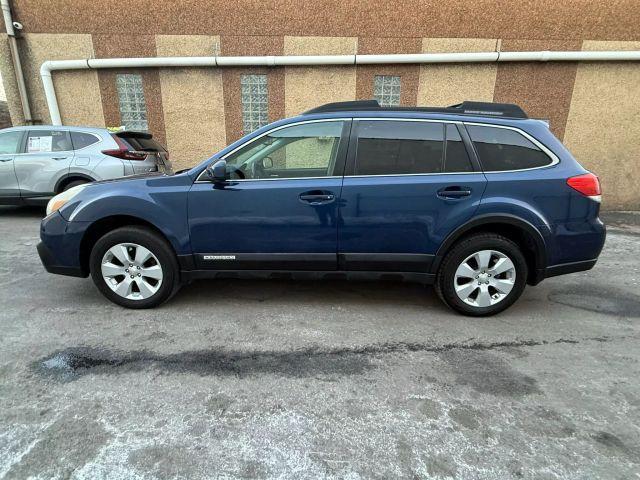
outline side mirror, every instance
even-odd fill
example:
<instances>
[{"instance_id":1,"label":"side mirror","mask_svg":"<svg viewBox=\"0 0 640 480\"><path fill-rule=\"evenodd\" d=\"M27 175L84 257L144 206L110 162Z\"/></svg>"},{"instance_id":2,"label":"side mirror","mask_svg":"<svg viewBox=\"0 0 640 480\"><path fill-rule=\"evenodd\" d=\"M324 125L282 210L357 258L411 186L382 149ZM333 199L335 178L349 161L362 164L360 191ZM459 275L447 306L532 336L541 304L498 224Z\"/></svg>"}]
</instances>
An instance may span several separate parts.
<instances>
[{"instance_id":1,"label":"side mirror","mask_svg":"<svg viewBox=\"0 0 640 480\"><path fill-rule=\"evenodd\" d=\"M214 163L208 165L206 169L209 178L215 182L223 182L228 179L227 174L227 164L225 160L219 160Z\"/></svg>"},{"instance_id":2,"label":"side mirror","mask_svg":"<svg viewBox=\"0 0 640 480\"><path fill-rule=\"evenodd\" d=\"M273 167L273 160L270 158L272 157L266 157L262 159L262 164L263 168L268 169L274 168Z\"/></svg>"}]
</instances>

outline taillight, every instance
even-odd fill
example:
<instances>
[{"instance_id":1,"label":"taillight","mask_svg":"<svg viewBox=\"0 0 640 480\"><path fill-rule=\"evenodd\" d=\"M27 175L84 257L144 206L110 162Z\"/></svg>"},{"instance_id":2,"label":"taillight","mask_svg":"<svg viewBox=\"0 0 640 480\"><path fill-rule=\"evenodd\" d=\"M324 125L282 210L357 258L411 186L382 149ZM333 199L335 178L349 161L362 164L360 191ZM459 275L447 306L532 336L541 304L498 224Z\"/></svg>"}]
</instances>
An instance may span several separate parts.
<instances>
[{"instance_id":1,"label":"taillight","mask_svg":"<svg viewBox=\"0 0 640 480\"><path fill-rule=\"evenodd\" d=\"M598 202L601 200L601 189L599 180L597 176L591 173L584 174L568 178L567 183L570 187L582 194Z\"/></svg>"},{"instance_id":2,"label":"taillight","mask_svg":"<svg viewBox=\"0 0 640 480\"><path fill-rule=\"evenodd\" d=\"M146 159L148 154L146 152L142 152L131 150L130 147L117 136L112 134L112 137L118 145L119 149L112 149L102 150L103 154L122 159L142 161Z\"/></svg>"}]
</instances>

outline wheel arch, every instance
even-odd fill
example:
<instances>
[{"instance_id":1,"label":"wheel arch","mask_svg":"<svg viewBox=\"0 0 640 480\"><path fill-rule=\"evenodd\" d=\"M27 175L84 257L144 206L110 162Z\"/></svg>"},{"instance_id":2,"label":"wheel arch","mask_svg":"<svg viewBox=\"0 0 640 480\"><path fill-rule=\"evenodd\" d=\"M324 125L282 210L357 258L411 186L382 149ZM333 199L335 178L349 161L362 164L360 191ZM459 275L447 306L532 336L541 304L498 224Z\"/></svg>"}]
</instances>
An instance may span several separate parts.
<instances>
[{"instance_id":1,"label":"wheel arch","mask_svg":"<svg viewBox=\"0 0 640 480\"><path fill-rule=\"evenodd\" d=\"M89 273L90 269L89 260L92 248L97 240L107 233L121 227L132 226L139 226L147 228L160 236L169 246L178 259L176 250L174 245L163 231L152 223L139 217L128 215L110 215L95 221L86 229L81 241L79 249L81 269L83 273Z\"/></svg>"},{"instance_id":2,"label":"wheel arch","mask_svg":"<svg viewBox=\"0 0 640 480\"><path fill-rule=\"evenodd\" d=\"M529 268L528 283L537 284L541 279L541 274L547 266L547 248L545 240L539 229L529 222L515 215L503 214L487 214L473 219L462 225L449 234L438 249L431 267L433 274L437 272L444 257L456 242L462 238L476 233L487 232L500 234L515 242L523 251Z\"/></svg>"},{"instance_id":3,"label":"wheel arch","mask_svg":"<svg viewBox=\"0 0 640 480\"><path fill-rule=\"evenodd\" d=\"M86 174L78 173L66 173L57 180L54 189L55 194L61 193L65 186L71 182L77 180L85 180L89 182L94 182L95 179Z\"/></svg>"}]
</instances>

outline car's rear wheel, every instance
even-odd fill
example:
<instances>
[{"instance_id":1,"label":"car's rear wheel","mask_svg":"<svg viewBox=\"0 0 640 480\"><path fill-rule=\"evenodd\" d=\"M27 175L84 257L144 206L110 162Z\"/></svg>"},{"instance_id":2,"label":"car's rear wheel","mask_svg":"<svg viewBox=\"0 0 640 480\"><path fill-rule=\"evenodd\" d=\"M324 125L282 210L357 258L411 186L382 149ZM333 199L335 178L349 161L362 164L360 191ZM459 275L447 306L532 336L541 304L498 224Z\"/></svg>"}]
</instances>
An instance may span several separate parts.
<instances>
[{"instance_id":1,"label":"car's rear wheel","mask_svg":"<svg viewBox=\"0 0 640 480\"><path fill-rule=\"evenodd\" d=\"M92 250L90 258L91 276L98 289L112 302L128 308L149 308L157 306L170 298L179 287L179 272L175 255L169 244L160 236L147 228L134 226L119 228L106 234L97 241Z\"/></svg>"},{"instance_id":2,"label":"car's rear wheel","mask_svg":"<svg viewBox=\"0 0 640 480\"><path fill-rule=\"evenodd\" d=\"M518 246L510 240L497 234L479 234L465 238L455 245L445 257L439 270L436 283L437 292L444 302L452 308L464 314L472 316L488 316L503 311L515 302L524 290L528 271L526 261Z\"/></svg>"},{"instance_id":3,"label":"car's rear wheel","mask_svg":"<svg viewBox=\"0 0 640 480\"><path fill-rule=\"evenodd\" d=\"M62 190L62 191L66 191L76 186L88 183L90 182L87 180L82 179L78 179L70 182L66 185L64 187Z\"/></svg>"}]
</instances>

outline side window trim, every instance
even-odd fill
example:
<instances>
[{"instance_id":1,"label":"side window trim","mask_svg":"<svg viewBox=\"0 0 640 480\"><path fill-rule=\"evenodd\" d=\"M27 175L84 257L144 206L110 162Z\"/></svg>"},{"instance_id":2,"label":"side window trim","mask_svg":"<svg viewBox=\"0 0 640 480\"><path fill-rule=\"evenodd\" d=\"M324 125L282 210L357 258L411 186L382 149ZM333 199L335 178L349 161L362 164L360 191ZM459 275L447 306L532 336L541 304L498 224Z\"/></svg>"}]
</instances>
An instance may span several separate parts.
<instances>
[{"instance_id":1,"label":"side window trim","mask_svg":"<svg viewBox=\"0 0 640 480\"><path fill-rule=\"evenodd\" d=\"M343 177L353 176L355 169L355 165L357 150L357 145L358 137L360 126L360 118L353 118L351 125L351 129L348 142L348 147L345 165L343 172Z\"/></svg>"},{"instance_id":2,"label":"side window trim","mask_svg":"<svg viewBox=\"0 0 640 480\"><path fill-rule=\"evenodd\" d=\"M473 171L469 173L475 173L482 172L482 167L478 156L476 152L469 134L466 129L465 125L461 123L457 123L456 126L461 137L465 148L470 160L471 160Z\"/></svg>"},{"instance_id":3,"label":"side window trim","mask_svg":"<svg viewBox=\"0 0 640 480\"><path fill-rule=\"evenodd\" d=\"M482 169L482 165L479 161L479 156L467 131L466 133L469 137L474 154L479 163L483 173L490 173L494 174L499 173L505 173L525 171L549 168L561 163L559 157L543 144L535 138L520 128L510 126L476 122L463 122L465 129L467 125L485 127L505 129L514 131L519 134L539 148L552 161L549 164L535 167L507 170L486 170Z\"/></svg>"},{"instance_id":4,"label":"side window trim","mask_svg":"<svg viewBox=\"0 0 640 480\"><path fill-rule=\"evenodd\" d=\"M344 121L340 139L338 143L336 154L332 171L330 177L343 177L345 168L346 160L348 152L350 135L353 122L351 118Z\"/></svg>"},{"instance_id":5,"label":"side window trim","mask_svg":"<svg viewBox=\"0 0 640 480\"><path fill-rule=\"evenodd\" d=\"M248 179L234 179L235 182L279 181L294 180L320 178L324 179L329 178L339 178L343 176L339 173L340 169L344 170L344 161L346 154L348 140L351 129L352 118L341 117L339 118L332 118L309 120L289 123L276 127L261 134L243 143L221 157L217 160L224 160L239 150L253 143L263 137L281 129L304 124L326 122L342 122L344 123L340 138L338 150L333 173L332 175L317 177L298 177L276 178ZM211 180L202 177L206 174L206 166L197 176L194 183L211 183Z\"/></svg>"},{"instance_id":6,"label":"side window trim","mask_svg":"<svg viewBox=\"0 0 640 480\"><path fill-rule=\"evenodd\" d=\"M26 146L27 142L28 130L24 129L26 130L21 131L22 135L19 147L18 155L22 155L26 153Z\"/></svg>"}]
</instances>

